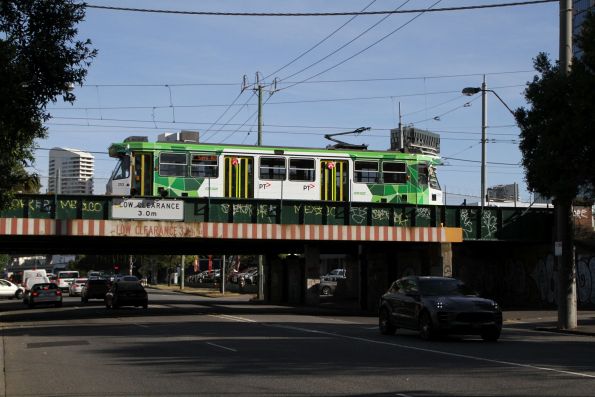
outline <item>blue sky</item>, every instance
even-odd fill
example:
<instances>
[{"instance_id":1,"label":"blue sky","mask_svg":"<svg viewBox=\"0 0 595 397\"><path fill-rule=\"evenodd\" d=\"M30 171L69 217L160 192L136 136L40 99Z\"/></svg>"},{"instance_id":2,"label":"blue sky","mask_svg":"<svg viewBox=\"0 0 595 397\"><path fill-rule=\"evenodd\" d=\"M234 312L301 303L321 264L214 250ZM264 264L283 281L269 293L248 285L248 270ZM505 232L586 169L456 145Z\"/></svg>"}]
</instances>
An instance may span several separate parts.
<instances>
[{"instance_id":1,"label":"blue sky","mask_svg":"<svg viewBox=\"0 0 595 397\"><path fill-rule=\"evenodd\" d=\"M36 168L46 188L49 147L69 147L95 152L95 192L101 195L115 163L106 153L109 144L131 135L147 135L153 142L159 133L191 129L201 131L201 141L256 144L256 97L250 87L240 93L244 74L252 85L259 71L267 86L278 78L277 93L264 95L263 126L263 145L325 147L324 134L348 131L360 127L371 127L372 131L344 140L369 144L371 149L386 149L390 146L389 129L397 127L399 101L404 123L441 134L441 155L467 161L447 159L437 172L450 203L479 196L481 145L481 97L463 97L461 88L480 85L485 73L488 88L495 90L511 108L526 106L522 90L533 77L532 58L542 51L558 59L558 1L545 4L476 10L426 13L407 24L416 14L393 14L342 49L338 49L382 19L384 15L358 16L320 45L284 69L278 70L350 20L349 16L317 17L253 17L176 15L88 9L85 21L79 25L79 38L89 38L100 53L91 65L85 86L75 88L76 101L73 106L59 101L49 107L53 119L48 122L49 138L38 141ZM245 12L332 12L370 10L424 9L437 1L356 0L324 1L207 0L199 1L128 0L89 0L89 4L125 7L192 11ZM522 198L528 199L518 149L518 130L511 115L492 93L488 93L487 186L519 182ZM502 3L509 1L484 1L442 0L435 8ZM355 57L348 59L396 29L397 31ZM302 82L331 67L323 74Z\"/></svg>"}]
</instances>

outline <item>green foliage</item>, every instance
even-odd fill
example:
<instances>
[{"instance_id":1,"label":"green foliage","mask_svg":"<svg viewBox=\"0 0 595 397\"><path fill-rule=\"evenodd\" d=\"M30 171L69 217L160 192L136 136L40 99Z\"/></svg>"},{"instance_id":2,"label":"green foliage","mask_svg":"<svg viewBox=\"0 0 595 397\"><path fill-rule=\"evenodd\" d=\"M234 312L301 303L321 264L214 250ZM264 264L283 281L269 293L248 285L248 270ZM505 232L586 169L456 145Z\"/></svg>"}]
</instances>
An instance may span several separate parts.
<instances>
[{"instance_id":1,"label":"green foliage","mask_svg":"<svg viewBox=\"0 0 595 397\"><path fill-rule=\"evenodd\" d=\"M0 141L0 170L0 208L4 208L15 191L22 190L38 177L34 174L28 178L24 169L34 163L33 151L36 139L43 138L48 134L43 124L50 116L46 109L47 103L56 102L58 95L71 104L76 97L68 90L74 84L82 84L87 73L86 69L97 52L90 48L91 41L76 41L77 30L74 26L84 19L85 7L83 3L76 3L71 0L2 0L0 4L0 73L2 80L0 87Z\"/></svg>"},{"instance_id":2,"label":"green foliage","mask_svg":"<svg viewBox=\"0 0 595 397\"><path fill-rule=\"evenodd\" d=\"M585 22L583 29L576 42L583 52L581 59L574 59L570 72L562 75L558 64L554 65L544 53L539 54L534 61L535 70L539 73L527 87L524 95L531 106L531 109L520 108L516 110L515 117L521 129L520 149L522 153L526 179L529 189L547 196L566 201L572 200L579 193L592 197L595 184L595 139L593 139L593 128L595 121L595 15L591 14Z\"/></svg>"}]
</instances>

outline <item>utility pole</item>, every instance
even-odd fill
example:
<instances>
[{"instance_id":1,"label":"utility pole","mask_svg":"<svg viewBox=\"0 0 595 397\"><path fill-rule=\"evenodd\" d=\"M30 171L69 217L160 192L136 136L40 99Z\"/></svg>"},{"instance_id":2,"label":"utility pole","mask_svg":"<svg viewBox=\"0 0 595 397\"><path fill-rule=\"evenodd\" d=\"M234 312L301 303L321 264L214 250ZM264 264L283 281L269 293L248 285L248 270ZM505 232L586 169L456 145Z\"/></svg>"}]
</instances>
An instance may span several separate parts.
<instances>
[{"instance_id":1,"label":"utility pole","mask_svg":"<svg viewBox=\"0 0 595 397\"><path fill-rule=\"evenodd\" d=\"M486 203L486 183L487 177L486 168L486 154L487 132L487 98L486 87L485 74L483 77L483 82L481 87L482 95L482 127L481 150L481 207L482 212Z\"/></svg>"},{"instance_id":2,"label":"utility pole","mask_svg":"<svg viewBox=\"0 0 595 397\"><path fill-rule=\"evenodd\" d=\"M556 257L558 266L558 329L573 329L577 327L576 267L575 265L573 235L572 198L562 197L556 197L555 205L556 221L556 241L562 243L562 252ZM567 75L570 70L572 55L572 0L560 0L559 4L560 12L560 38L559 57L560 73Z\"/></svg>"},{"instance_id":3,"label":"utility pole","mask_svg":"<svg viewBox=\"0 0 595 397\"><path fill-rule=\"evenodd\" d=\"M258 129L257 146L262 146L262 111L263 113L262 104L262 95L264 86L265 86L263 81L261 81L260 73L256 72L256 81L252 89L258 94ZM264 300L264 255L258 255L258 300ZM268 95L272 95L277 90L276 87L277 80L275 77ZM248 85L246 76L245 75L242 90L246 89Z\"/></svg>"},{"instance_id":4,"label":"utility pole","mask_svg":"<svg viewBox=\"0 0 595 397\"><path fill-rule=\"evenodd\" d=\"M182 255L181 262L181 266L180 275L181 279L180 284L180 289L183 290L184 288L185 267L185 255Z\"/></svg>"}]
</instances>

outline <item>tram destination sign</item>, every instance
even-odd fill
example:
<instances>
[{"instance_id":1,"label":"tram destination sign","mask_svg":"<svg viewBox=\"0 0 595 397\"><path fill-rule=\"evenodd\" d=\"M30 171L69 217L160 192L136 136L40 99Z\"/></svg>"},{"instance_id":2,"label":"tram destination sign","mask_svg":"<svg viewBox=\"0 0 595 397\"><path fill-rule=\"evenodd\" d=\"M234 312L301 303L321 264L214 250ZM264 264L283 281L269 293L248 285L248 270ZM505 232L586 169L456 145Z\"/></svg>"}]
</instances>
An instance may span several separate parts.
<instances>
[{"instance_id":1,"label":"tram destination sign","mask_svg":"<svg viewBox=\"0 0 595 397\"><path fill-rule=\"evenodd\" d=\"M157 220L173 220L182 221L184 218L184 202L180 200L146 199L135 198L113 198L112 211L111 215L113 219Z\"/></svg>"}]
</instances>

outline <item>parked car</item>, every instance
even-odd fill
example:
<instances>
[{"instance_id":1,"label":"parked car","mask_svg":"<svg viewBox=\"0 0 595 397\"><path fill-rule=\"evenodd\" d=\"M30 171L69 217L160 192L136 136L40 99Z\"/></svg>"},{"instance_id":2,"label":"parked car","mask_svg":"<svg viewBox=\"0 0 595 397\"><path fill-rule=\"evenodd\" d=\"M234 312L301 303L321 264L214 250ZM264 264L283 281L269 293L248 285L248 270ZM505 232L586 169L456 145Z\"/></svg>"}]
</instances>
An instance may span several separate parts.
<instances>
[{"instance_id":1,"label":"parked car","mask_svg":"<svg viewBox=\"0 0 595 397\"><path fill-rule=\"evenodd\" d=\"M321 295L332 295L336 291L337 285L338 280L346 279L346 269L333 269L327 274L322 276L320 280L320 284L319 289Z\"/></svg>"},{"instance_id":2,"label":"parked car","mask_svg":"<svg viewBox=\"0 0 595 397\"><path fill-rule=\"evenodd\" d=\"M421 338L425 340L431 339L440 334L471 334L480 335L485 341L496 341L500 337L502 326L502 313L496 301L479 297L476 292L471 289L458 279L442 277L434 277L408 276L393 282L388 291L380 298L379 307L379 326L381 334L394 334L398 328L404 328L418 330Z\"/></svg>"},{"instance_id":3,"label":"parked car","mask_svg":"<svg viewBox=\"0 0 595 397\"><path fill-rule=\"evenodd\" d=\"M105 302L106 308L118 308L122 306L141 306L146 309L148 306L148 295L143 286L137 281L115 281L110 287L104 298Z\"/></svg>"},{"instance_id":4,"label":"parked car","mask_svg":"<svg viewBox=\"0 0 595 397\"><path fill-rule=\"evenodd\" d=\"M15 284L9 281L4 279L0 279L0 297L4 298L13 299L13 298L22 299L23 295L23 289Z\"/></svg>"},{"instance_id":5,"label":"parked car","mask_svg":"<svg viewBox=\"0 0 595 397\"><path fill-rule=\"evenodd\" d=\"M246 272L239 275L239 279L238 282L239 286L250 285L258 283L258 276L259 274L258 269L253 269L251 270Z\"/></svg>"},{"instance_id":6,"label":"parked car","mask_svg":"<svg viewBox=\"0 0 595 397\"><path fill-rule=\"evenodd\" d=\"M82 289L81 294L81 303L87 303L89 299L100 299L104 300L109 287L109 282L107 279L99 278L89 278L86 282Z\"/></svg>"},{"instance_id":7,"label":"parked car","mask_svg":"<svg viewBox=\"0 0 595 397\"><path fill-rule=\"evenodd\" d=\"M86 282L87 282L87 278L77 278L70 284L69 289L69 296L79 296L81 295L82 289Z\"/></svg>"},{"instance_id":8,"label":"parked car","mask_svg":"<svg viewBox=\"0 0 595 397\"><path fill-rule=\"evenodd\" d=\"M196 278L195 278L198 283L208 283L219 282L221 279L221 270L219 269L215 269L211 270L207 270L203 271L196 275Z\"/></svg>"},{"instance_id":9,"label":"parked car","mask_svg":"<svg viewBox=\"0 0 595 397\"><path fill-rule=\"evenodd\" d=\"M44 303L48 304L52 304L57 307L62 307L62 293L56 284L52 283L40 283L32 286L30 292L24 296L24 303L28 305L29 308L33 308L35 305Z\"/></svg>"},{"instance_id":10,"label":"parked car","mask_svg":"<svg viewBox=\"0 0 595 397\"><path fill-rule=\"evenodd\" d=\"M339 268L331 270L328 274L327 274L321 277L322 278L331 281L335 281L339 279L343 279L347 278L346 269Z\"/></svg>"},{"instance_id":11,"label":"parked car","mask_svg":"<svg viewBox=\"0 0 595 397\"><path fill-rule=\"evenodd\" d=\"M259 271L257 267L248 267L241 271L237 272L233 272L230 277L230 282L238 284L240 279L244 276L249 273L255 272Z\"/></svg>"}]
</instances>

